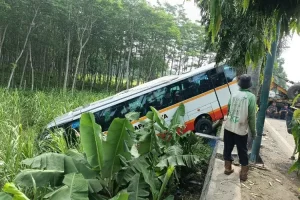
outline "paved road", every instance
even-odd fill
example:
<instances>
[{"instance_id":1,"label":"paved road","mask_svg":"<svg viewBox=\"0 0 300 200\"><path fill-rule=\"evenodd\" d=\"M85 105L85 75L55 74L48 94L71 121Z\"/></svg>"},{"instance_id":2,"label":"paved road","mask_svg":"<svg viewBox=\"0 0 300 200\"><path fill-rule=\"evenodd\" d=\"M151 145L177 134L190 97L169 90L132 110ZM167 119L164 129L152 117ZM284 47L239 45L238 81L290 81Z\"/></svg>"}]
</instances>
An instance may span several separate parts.
<instances>
[{"instance_id":1,"label":"paved road","mask_svg":"<svg viewBox=\"0 0 300 200\"><path fill-rule=\"evenodd\" d=\"M295 145L294 140L292 135L287 132L286 123L284 120L280 120L267 118L265 124L266 130L266 137L270 136L271 137L277 142L281 149L281 150L285 152L287 156L291 157L292 154L294 150Z\"/></svg>"}]
</instances>

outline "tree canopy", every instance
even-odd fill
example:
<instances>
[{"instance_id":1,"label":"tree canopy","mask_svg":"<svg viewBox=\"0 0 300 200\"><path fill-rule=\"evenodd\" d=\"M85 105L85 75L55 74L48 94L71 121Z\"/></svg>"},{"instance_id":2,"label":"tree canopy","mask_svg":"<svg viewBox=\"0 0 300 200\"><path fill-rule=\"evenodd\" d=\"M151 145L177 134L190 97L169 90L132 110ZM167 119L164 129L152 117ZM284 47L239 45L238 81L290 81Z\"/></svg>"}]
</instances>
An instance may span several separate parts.
<instances>
[{"instance_id":1,"label":"tree canopy","mask_svg":"<svg viewBox=\"0 0 300 200\"><path fill-rule=\"evenodd\" d=\"M163 5L156 7L152 7L144 0L75 0L55 0L51 1L41 0L24 0L20 1L0 0L0 7L0 84L8 88L15 87L35 89L55 88L74 89L108 89L118 90L151 80L163 75L189 70L193 67L200 67L204 56L204 50L205 31L202 26L187 19L184 9L179 6Z\"/></svg>"},{"instance_id":2,"label":"tree canopy","mask_svg":"<svg viewBox=\"0 0 300 200\"><path fill-rule=\"evenodd\" d=\"M274 0L255 0L251 1L247 0L240 1L236 0L220 1L222 0L202 0L198 3L202 16L202 22L207 25L207 29L213 42L217 41L216 45L218 50L217 61L221 61L227 58L234 64L238 66L248 66L253 62L255 66L262 59L264 59L267 52L270 52L272 43L276 37L276 27L280 19L281 27L281 38L293 32L300 33L300 6L297 0L286 1ZM244 64L240 63L245 60Z\"/></svg>"}]
</instances>

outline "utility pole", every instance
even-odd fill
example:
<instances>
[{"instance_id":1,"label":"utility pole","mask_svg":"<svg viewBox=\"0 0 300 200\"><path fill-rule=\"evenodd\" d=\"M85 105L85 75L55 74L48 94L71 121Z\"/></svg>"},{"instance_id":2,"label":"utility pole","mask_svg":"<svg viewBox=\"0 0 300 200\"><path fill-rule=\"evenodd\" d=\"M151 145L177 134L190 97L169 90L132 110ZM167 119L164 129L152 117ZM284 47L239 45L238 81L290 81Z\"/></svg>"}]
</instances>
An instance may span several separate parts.
<instances>
[{"instance_id":1,"label":"utility pole","mask_svg":"<svg viewBox=\"0 0 300 200\"><path fill-rule=\"evenodd\" d=\"M260 106L257 118L257 124L256 128L257 132L257 136L253 142L250 160L251 163L255 163L259 154L262 138L263 131L264 127L266 111L268 106L268 99L270 90L270 86L272 78L273 71L275 59L276 58L278 42L280 34L281 19L280 21L279 19L277 26L276 38L271 47L271 53L272 54L268 53L266 66L264 72L264 79L260 96Z\"/></svg>"}]
</instances>

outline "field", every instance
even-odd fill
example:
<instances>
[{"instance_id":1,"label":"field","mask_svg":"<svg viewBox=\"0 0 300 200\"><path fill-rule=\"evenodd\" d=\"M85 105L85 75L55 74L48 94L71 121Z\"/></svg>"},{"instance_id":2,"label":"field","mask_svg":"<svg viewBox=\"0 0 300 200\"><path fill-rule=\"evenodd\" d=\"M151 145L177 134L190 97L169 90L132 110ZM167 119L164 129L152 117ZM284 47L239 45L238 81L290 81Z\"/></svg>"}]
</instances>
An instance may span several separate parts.
<instances>
[{"instance_id":1,"label":"field","mask_svg":"<svg viewBox=\"0 0 300 200\"><path fill-rule=\"evenodd\" d=\"M47 124L56 117L79 106L101 99L109 95L106 93L99 93L79 92L72 96L68 94L63 95L62 93L56 91L42 92L18 91L19 90L11 91L7 91L3 89L0 89L0 97L1 101L0 106L0 188L4 183L12 181L16 173L18 173L21 167L19 162L24 159L33 157L39 153L35 140L37 136Z\"/></svg>"},{"instance_id":2,"label":"field","mask_svg":"<svg viewBox=\"0 0 300 200\"><path fill-rule=\"evenodd\" d=\"M50 142L37 140L38 135L42 132L43 128L54 118L77 107L103 98L111 94L104 93L77 92L73 97L70 93L64 94L58 91L37 92L0 89L0 97L1 101L0 108L0 185L1 189L5 184L14 182L22 170L26 169L30 166L22 164L23 160L41 156L45 159L52 159L47 157L47 153L60 153L60 155L69 155L70 150L63 138L58 135L52 135ZM172 173L166 183L161 185L160 192L160 196L155 199L163 199L170 194L175 194L184 199L200 198L202 185L206 174L207 166L211 153L211 148L200 140L196 140L192 134L186 137L176 137L170 141L165 141L156 145L160 144L162 151L156 161L151 161L150 165L153 165L153 169L158 173L156 165L169 166L168 171L171 166L163 161L167 159L176 159L175 166L179 163L178 159L180 159L189 167L176 167L173 177ZM18 189L31 199L42 199L46 194L59 188L58 186L52 187L39 187L39 180L32 171L29 177L33 179L34 185L30 187L18 187ZM81 139L80 144L77 149L78 155L84 155L86 148L90 148L90 144ZM109 199L118 193L118 191L109 190L111 184L107 184L107 198L94 198L97 199ZM147 140L142 137L137 137L131 142L137 142L138 145L144 145ZM174 134L179 127L177 124L174 127L167 130L170 135ZM141 159L145 156L136 157L134 152L131 163L135 159ZM111 151L104 148L103 151L110 155ZM124 134L120 128L115 134ZM47 179L47 175L42 173L40 177ZM24 176L22 181L28 181L28 177ZM111 181L117 181L113 185L120 183L112 177ZM156 181L161 180L160 177L155 177ZM164 170L158 172L163 173L169 174ZM151 134L151 132L145 132L142 134ZM113 149L121 149L114 147L109 147ZM58 167L56 163L52 168ZM155 196L153 192L151 200ZM80 132L82 138L84 133ZM154 152L148 152L149 155ZM59 154L50 154L56 156ZM135 134L140 135L137 131ZM150 128L154 128L153 124ZM121 174L120 170L117 174ZM130 181L129 188L132 183ZM0 197L4 193L0 193ZM119 127L115 126L116 130ZM55 197L49 199L55 199Z\"/></svg>"}]
</instances>

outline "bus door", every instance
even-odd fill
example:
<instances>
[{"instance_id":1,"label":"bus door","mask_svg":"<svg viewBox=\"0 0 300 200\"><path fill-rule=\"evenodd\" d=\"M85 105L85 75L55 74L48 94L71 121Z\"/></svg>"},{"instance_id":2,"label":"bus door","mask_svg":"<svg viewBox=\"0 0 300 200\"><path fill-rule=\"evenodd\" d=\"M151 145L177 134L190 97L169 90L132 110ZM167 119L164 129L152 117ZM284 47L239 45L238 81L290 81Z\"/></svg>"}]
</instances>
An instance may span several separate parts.
<instances>
[{"instance_id":1,"label":"bus door","mask_svg":"<svg viewBox=\"0 0 300 200\"><path fill-rule=\"evenodd\" d=\"M213 105L214 108L218 107L214 111L214 113L216 120L223 118L224 118L225 115L227 115L228 109L228 107L227 107L229 99L231 95L231 91L228 84L222 67L217 67L210 71L210 79L214 88L215 93L217 100L218 101L214 103L218 105Z\"/></svg>"}]
</instances>

